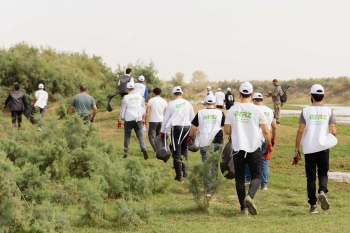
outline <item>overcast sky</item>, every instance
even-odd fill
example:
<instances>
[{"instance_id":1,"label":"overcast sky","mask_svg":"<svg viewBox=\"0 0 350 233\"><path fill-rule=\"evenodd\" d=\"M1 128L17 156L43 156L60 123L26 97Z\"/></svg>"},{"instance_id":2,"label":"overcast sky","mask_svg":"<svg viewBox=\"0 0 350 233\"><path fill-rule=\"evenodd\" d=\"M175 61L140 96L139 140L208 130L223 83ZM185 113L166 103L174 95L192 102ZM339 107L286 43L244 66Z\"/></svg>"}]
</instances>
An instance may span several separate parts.
<instances>
[{"instance_id":1,"label":"overcast sky","mask_svg":"<svg viewBox=\"0 0 350 233\"><path fill-rule=\"evenodd\" d=\"M177 72L183 72L187 81L191 79L193 72L197 70L205 71L211 81L224 80L259 80L331 77L350 76L350 0L344 0L192 0L60 0L56 1L42 0L0 0L0 38L1 46L6 48L23 41L35 46L50 46L59 51L85 52L101 56L105 62L115 70L119 63L122 67L140 60L148 63L153 60L158 70L160 79L169 79Z\"/></svg>"}]
</instances>

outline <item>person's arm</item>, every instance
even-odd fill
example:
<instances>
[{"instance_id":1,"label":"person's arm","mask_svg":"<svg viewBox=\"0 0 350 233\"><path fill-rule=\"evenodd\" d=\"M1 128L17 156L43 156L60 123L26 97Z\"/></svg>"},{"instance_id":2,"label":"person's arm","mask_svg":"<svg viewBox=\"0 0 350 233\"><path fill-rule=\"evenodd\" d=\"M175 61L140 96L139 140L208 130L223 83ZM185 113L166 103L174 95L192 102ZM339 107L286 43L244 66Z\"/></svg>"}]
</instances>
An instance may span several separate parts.
<instances>
[{"instance_id":1,"label":"person's arm","mask_svg":"<svg viewBox=\"0 0 350 233\"><path fill-rule=\"evenodd\" d=\"M25 108L26 110L27 108L27 103L25 95L23 95L22 100L23 104Z\"/></svg>"},{"instance_id":2,"label":"person's arm","mask_svg":"<svg viewBox=\"0 0 350 233\"><path fill-rule=\"evenodd\" d=\"M300 146L301 139L305 128L305 124L299 123L299 127L297 131L295 142L295 151L298 151Z\"/></svg>"},{"instance_id":3,"label":"person's arm","mask_svg":"<svg viewBox=\"0 0 350 233\"><path fill-rule=\"evenodd\" d=\"M271 138L272 138L276 139L277 133L277 126L276 119L274 118L271 124L272 132Z\"/></svg>"},{"instance_id":4,"label":"person's arm","mask_svg":"<svg viewBox=\"0 0 350 233\"><path fill-rule=\"evenodd\" d=\"M226 135L231 135L231 129L232 131L231 126L230 124L225 124L224 127L224 131Z\"/></svg>"},{"instance_id":5,"label":"person's arm","mask_svg":"<svg viewBox=\"0 0 350 233\"><path fill-rule=\"evenodd\" d=\"M126 109L126 105L125 98L127 97L124 96L122 101L122 105L121 110L119 116L119 121L122 120L124 120L124 117Z\"/></svg>"},{"instance_id":6,"label":"person's arm","mask_svg":"<svg viewBox=\"0 0 350 233\"><path fill-rule=\"evenodd\" d=\"M120 86L120 80L118 80L118 89Z\"/></svg>"},{"instance_id":7,"label":"person's arm","mask_svg":"<svg viewBox=\"0 0 350 233\"><path fill-rule=\"evenodd\" d=\"M71 115L72 114L74 110L74 106L71 105L68 111L68 114Z\"/></svg>"},{"instance_id":8,"label":"person's arm","mask_svg":"<svg viewBox=\"0 0 350 233\"><path fill-rule=\"evenodd\" d=\"M92 107L93 116L92 114L91 120L94 121L95 119L95 117L97 113L97 107L98 106L94 105Z\"/></svg>"},{"instance_id":9,"label":"person's arm","mask_svg":"<svg viewBox=\"0 0 350 233\"><path fill-rule=\"evenodd\" d=\"M336 127L335 129L335 124L330 124L329 127L331 133L336 137L337 136Z\"/></svg>"},{"instance_id":10,"label":"person's arm","mask_svg":"<svg viewBox=\"0 0 350 233\"><path fill-rule=\"evenodd\" d=\"M150 105L147 105L145 119L147 121L149 114L150 116L151 106Z\"/></svg>"},{"instance_id":11,"label":"person's arm","mask_svg":"<svg viewBox=\"0 0 350 233\"><path fill-rule=\"evenodd\" d=\"M11 96L10 93L5 101L5 106L3 107L6 107L10 101L11 100Z\"/></svg>"},{"instance_id":12,"label":"person's arm","mask_svg":"<svg viewBox=\"0 0 350 233\"><path fill-rule=\"evenodd\" d=\"M197 132L197 127L193 125L192 125L189 135L189 137L193 138L194 137L196 130Z\"/></svg>"},{"instance_id":13,"label":"person's arm","mask_svg":"<svg viewBox=\"0 0 350 233\"><path fill-rule=\"evenodd\" d=\"M170 104L169 106L169 103L166 109L162 124L162 126L160 132L164 133L166 124L167 124L171 116Z\"/></svg>"},{"instance_id":14,"label":"person's arm","mask_svg":"<svg viewBox=\"0 0 350 233\"><path fill-rule=\"evenodd\" d=\"M267 124L260 124L260 127L262 130L263 135L267 143L267 145L272 145L271 140L270 132L268 128Z\"/></svg>"}]
</instances>

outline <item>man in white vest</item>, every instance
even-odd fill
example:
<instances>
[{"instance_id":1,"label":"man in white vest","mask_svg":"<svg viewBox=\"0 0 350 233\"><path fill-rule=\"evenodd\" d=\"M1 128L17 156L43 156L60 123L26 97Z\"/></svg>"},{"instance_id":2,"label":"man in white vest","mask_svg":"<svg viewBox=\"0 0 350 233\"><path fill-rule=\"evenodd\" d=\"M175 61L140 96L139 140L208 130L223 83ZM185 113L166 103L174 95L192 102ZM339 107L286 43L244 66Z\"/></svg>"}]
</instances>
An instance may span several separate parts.
<instances>
[{"instance_id":1,"label":"man in white vest","mask_svg":"<svg viewBox=\"0 0 350 233\"><path fill-rule=\"evenodd\" d=\"M261 152L260 148L261 144L261 134L260 127L267 144L266 148L269 154L272 152L271 140L266 118L263 111L257 106L251 103L251 99L253 91L253 87L251 83L247 82L243 82L240 86L239 93L241 99L240 103L233 105L227 112L225 121L224 130L225 133L231 136L232 143L235 174L236 189L241 208L240 213L245 215L249 213L253 215L257 215L257 209L253 200L256 193L259 188L261 181ZM245 167L247 163L252 177L247 195L245 188Z\"/></svg>"},{"instance_id":2,"label":"man in white vest","mask_svg":"<svg viewBox=\"0 0 350 233\"><path fill-rule=\"evenodd\" d=\"M148 87L144 84L145 78L145 77L141 75L140 77L139 75L138 82L134 84L134 87L136 91L138 91L141 96L146 100L148 95Z\"/></svg>"},{"instance_id":3,"label":"man in white vest","mask_svg":"<svg viewBox=\"0 0 350 233\"><path fill-rule=\"evenodd\" d=\"M221 110L215 109L216 97L212 95L207 95L205 99L205 103L206 109L199 110L198 112L192 121L192 127L188 141L193 140L197 127L199 130L195 140L196 145L200 148L200 153L202 157L203 162L207 160L209 155L213 152L219 151L219 153L221 152L223 141L224 143L222 128L224 125L225 119L225 115ZM210 196L210 185L208 182L207 187L207 195ZM218 160L217 163L213 165L215 170L217 175L217 170Z\"/></svg>"},{"instance_id":4,"label":"man in white vest","mask_svg":"<svg viewBox=\"0 0 350 233\"><path fill-rule=\"evenodd\" d=\"M182 161L182 155L187 160L188 153L188 149L187 142L191 126L191 122L194 117L194 111L192 105L186 100L182 98L183 93L180 86L175 86L172 91L174 100L168 103L163 121L160 135L161 139L167 134L171 134L171 143L170 147L174 163L174 167L176 175L174 180L181 182L183 177L187 176L187 171L185 165Z\"/></svg>"},{"instance_id":5,"label":"man in white vest","mask_svg":"<svg viewBox=\"0 0 350 233\"><path fill-rule=\"evenodd\" d=\"M277 126L276 119L272 110L273 109L271 109L264 105L263 99L263 95L260 93L254 93L253 98L253 103L259 107L263 111L266 118L268 127L272 134L271 135L271 141L273 147L274 145L277 132ZM269 163L268 165L270 159L269 154L263 154L265 153L267 144L261 132L261 142L262 140L261 149L261 189L263 190L267 190L268 179ZM250 173L248 166L246 166L246 181L251 182L251 178Z\"/></svg>"},{"instance_id":6,"label":"man in white vest","mask_svg":"<svg viewBox=\"0 0 350 233\"><path fill-rule=\"evenodd\" d=\"M149 158L146 149L146 144L143 135L142 128L145 123L145 103L143 98L134 88L134 83L129 82L126 86L128 94L123 97L121 109L118 122L118 128L122 127L121 126L121 120L124 120L124 154L123 158L127 157L129 153L129 149L131 132L133 128L139 141L141 151L143 152L144 158L145 160Z\"/></svg>"},{"instance_id":7,"label":"man in white vest","mask_svg":"<svg viewBox=\"0 0 350 233\"><path fill-rule=\"evenodd\" d=\"M333 111L329 108L323 105L322 101L324 97L324 88L319 83L312 86L310 91L312 104L304 108L301 113L299 120L299 127L296 136L294 155L299 155L300 142L303 146L303 152L305 156L305 166L307 181L308 204L310 204L310 213L318 213L316 204L318 199L321 203L321 207L324 211L329 209L329 204L325 194L328 192L327 183L328 185L329 155L329 149L337 144L335 123L336 123ZM318 175L319 187L317 192L319 197L316 197L316 179Z\"/></svg>"}]
</instances>

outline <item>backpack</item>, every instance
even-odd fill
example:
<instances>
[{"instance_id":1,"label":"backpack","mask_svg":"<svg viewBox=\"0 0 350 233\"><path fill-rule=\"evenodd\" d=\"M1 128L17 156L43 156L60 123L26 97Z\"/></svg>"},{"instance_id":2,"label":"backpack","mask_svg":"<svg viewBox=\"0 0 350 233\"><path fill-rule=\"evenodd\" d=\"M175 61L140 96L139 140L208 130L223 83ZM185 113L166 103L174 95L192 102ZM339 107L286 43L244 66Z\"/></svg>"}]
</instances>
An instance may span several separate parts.
<instances>
[{"instance_id":1,"label":"backpack","mask_svg":"<svg viewBox=\"0 0 350 233\"><path fill-rule=\"evenodd\" d=\"M283 93L281 96L279 93L281 103L285 103L287 100L287 90L289 87L288 85L286 89L283 89L281 86L281 88L283 92Z\"/></svg>"}]
</instances>

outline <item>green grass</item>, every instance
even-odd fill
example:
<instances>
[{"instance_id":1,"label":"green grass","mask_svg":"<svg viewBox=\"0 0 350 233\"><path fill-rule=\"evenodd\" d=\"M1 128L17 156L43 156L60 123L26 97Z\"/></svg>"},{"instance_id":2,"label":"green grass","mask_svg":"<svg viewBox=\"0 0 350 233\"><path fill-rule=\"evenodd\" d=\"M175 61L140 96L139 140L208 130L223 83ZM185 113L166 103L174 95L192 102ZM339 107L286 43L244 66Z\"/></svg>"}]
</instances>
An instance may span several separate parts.
<instances>
[{"instance_id":1,"label":"green grass","mask_svg":"<svg viewBox=\"0 0 350 233\"><path fill-rule=\"evenodd\" d=\"M140 226L131 228L127 227L118 228L118 232L252 232L350 232L350 225L348 218L350 211L348 204L350 200L350 188L348 184L329 180L329 193L327 197L331 206L330 211L323 211L319 207L319 214L315 215L308 213L309 207L306 192L306 180L303 159L297 166L292 166L292 162L295 136L298 125L298 117L283 117L283 124L278 129L277 141L271 156L268 191L258 191L255 198L255 202L258 208L258 216L242 216L238 214L239 206L236 194L234 180L227 180L218 195L212 198L209 210L205 212L199 210L194 201L192 196L186 189L187 179L184 183L172 182L169 192L162 195L153 196L147 201L153 209L153 214L148 223ZM349 152L348 141L350 137L350 125L337 125L339 144L331 150L330 171L347 171L350 166L347 156ZM156 166L166 167L164 175L171 179L175 176L170 159L166 164L151 157L145 164L145 169L151 169ZM74 228L75 232L116 232L110 229L96 229L86 228L82 229ZM115 130L117 136L105 140L112 140L120 149L123 137L122 132ZM137 140L133 138L132 146L133 156L138 156L142 161L142 156L139 151ZM189 153L189 163L200 162L200 153ZM113 125L107 121L99 124Z\"/></svg>"}]
</instances>

